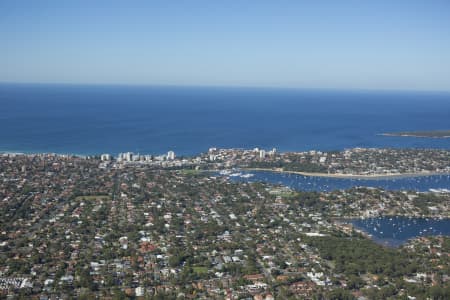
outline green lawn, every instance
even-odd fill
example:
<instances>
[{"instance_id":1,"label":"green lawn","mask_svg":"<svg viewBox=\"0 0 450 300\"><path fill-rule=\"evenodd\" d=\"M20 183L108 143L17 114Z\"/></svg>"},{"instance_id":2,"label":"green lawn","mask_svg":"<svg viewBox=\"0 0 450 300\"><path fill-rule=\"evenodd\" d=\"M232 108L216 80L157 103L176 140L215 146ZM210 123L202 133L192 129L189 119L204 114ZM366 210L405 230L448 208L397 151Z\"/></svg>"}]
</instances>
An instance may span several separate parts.
<instances>
[{"instance_id":1,"label":"green lawn","mask_svg":"<svg viewBox=\"0 0 450 300\"><path fill-rule=\"evenodd\" d=\"M182 169L180 172L185 175L196 175L200 173L200 170L190 169Z\"/></svg>"}]
</instances>

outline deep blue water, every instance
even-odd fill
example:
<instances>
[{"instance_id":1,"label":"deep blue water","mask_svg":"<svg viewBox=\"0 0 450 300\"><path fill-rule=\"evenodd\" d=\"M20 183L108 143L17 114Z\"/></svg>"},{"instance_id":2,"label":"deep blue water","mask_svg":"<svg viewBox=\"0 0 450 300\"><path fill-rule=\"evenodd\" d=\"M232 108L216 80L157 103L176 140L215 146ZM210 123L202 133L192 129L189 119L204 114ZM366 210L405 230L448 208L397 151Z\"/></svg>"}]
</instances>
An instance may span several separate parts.
<instances>
[{"instance_id":1,"label":"deep blue water","mask_svg":"<svg viewBox=\"0 0 450 300\"><path fill-rule=\"evenodd\" d=\"M444 219L441 220L437 219L412 218L400 217L381 217L379 218L373 218L361 220L353 220L351 223L356 227L370 234L375 241L381 244L395 247L404 243L409 239L419 236L442 235L450 235L450 219Z\"/></svg>"},{"instance_id":2,"label":"deep blue water","mask_svg":"<svg viewBox=\"0 0 450 300\"><path fill-rule=\"evenodd\" d=\"M354 179L305 176L293 174L263 171L253 171L249 172L241 172L243 175L248 174L253 174L253 176L248 178L238 177L230 177L231 180L238 181L264 182L284 185L296 190L305 191L331 191L341 189L348 189L356 186L367 187L375 187L387 190L407 190L423 192L433 189L437 189L441 188L450 189L450 175L441 175L425 176L382 179Z\"/></svg>"},{"instance_id":3,"label":"deep blue water","mask_svg":"<svg viewBox=\"0 0 450 300\"><path fill-rule=\"evenodd\" d=\"M158 154L171 149L178 154L190 155L205 151L212 146L218 147L269 148L275 147L282 151L294 150L338 150L355 147L391 147L450 148L450 139L434 139L378 136L381 132L450 129L450 93L341 91L233 88L90 86L0 84L0 151L73 153L80 154L116 153L127 151Z\"/></svg>"}]
</instances>

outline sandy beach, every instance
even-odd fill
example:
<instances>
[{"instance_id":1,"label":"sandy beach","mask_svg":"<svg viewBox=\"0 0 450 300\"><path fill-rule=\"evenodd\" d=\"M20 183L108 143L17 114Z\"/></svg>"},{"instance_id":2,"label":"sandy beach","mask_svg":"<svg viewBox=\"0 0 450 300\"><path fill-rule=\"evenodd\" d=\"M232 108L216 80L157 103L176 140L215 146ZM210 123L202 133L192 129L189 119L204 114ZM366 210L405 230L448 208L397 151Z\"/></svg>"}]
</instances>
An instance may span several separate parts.
<instances>
[{"instance_id":1,"label":"sandy beach","mask_svg":"<svg viewBox=\"0 0 450 300\"><path fill-rule=\"evenodd\" d=\"M251 171L264 171L282 173L296 174L305 176L326 177L332 178L353 179L370 179L374 180L383 179L390 179L410 177L430 176L435 175L449 175L450 173L430 172L405 173L399 173L377 174L364 175L358 174L340 174L318 173L309 172L289 171L279 169L257 168L242 168L242 170Z\"/></svg>"}]
</instances>

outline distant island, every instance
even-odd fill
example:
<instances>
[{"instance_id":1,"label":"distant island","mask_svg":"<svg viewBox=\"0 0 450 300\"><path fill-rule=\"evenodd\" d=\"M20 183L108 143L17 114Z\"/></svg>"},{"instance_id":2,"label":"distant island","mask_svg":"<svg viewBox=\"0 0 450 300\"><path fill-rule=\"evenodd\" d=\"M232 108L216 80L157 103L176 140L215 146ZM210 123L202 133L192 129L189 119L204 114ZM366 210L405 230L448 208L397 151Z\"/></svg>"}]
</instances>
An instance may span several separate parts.
<instances>
[{"instance_id":1,"label":"distant island","mask_svg":"<svg viewBox=\"0 0 450 300\"><path fill-rule=\"evenodd\" d=\"M383 133L380 135L387 136L394 136L411 137L415 137L436 138L450 138L450 130L434 130L432 131L419 131L401 132L387 133Z\"/></svg>"}]
</instances>

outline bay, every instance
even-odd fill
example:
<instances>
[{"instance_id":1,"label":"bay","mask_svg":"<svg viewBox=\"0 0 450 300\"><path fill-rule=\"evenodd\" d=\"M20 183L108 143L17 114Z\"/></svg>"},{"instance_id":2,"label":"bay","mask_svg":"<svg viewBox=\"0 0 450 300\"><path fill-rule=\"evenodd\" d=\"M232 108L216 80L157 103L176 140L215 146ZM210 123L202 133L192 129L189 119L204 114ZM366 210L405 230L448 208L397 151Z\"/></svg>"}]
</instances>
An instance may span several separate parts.
<instances>
[{"instance_id":1,"label":"bay","mask_svg":"<svg viewBox=\"0 0 450 300\"><path fill-rule=\"evenodd\" d=\"M450 175L435 175L427 176L405 177L378 179L369 179L337 178L313 176L305 176L297 174L286 173L265 171L242 171L240 176L231 177L231 180L238 181L261 182L283 185L299 191L314 191L323 192L348 189L354 187L369 187L378 188L386 190L407 190L421 192L426 192L432 189L450 189Z\"/></svg>"},{"instance_id":2,"label":"bay","mask_svg":"<svg viewBox=\"0 0 450 300\"><path fill-rule=\"evenodd\" d=\"M371 235L374 241L381 244L394 247L400 246L412 238L423 236L445 235L450 236L450 219L436 219L397 217L380 217L378 218L361 219L353 220L351 223L357 228Z\"/></svg>"}]
</instances>

